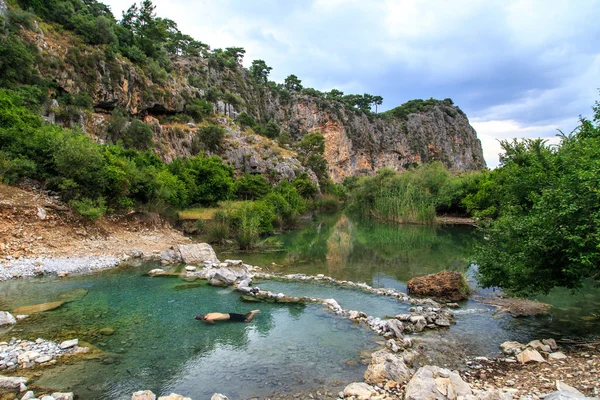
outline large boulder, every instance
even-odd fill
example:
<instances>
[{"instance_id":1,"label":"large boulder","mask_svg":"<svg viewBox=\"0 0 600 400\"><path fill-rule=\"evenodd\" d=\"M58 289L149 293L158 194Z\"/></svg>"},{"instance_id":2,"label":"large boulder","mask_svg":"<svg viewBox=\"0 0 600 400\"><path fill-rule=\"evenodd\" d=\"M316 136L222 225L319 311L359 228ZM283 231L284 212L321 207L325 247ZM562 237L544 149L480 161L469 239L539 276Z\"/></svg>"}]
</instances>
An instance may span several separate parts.
<instances>
[{"instance_id":1,"label":"large boulder","mask_svg":"<svg viewBox=\"0 0 600 400\"><path fill-rule=\"evenodd\" d=\"M364 375L365 381L370 384L383 384L389 381L394 381L400 383L406 382L410 377L410 371L401 356L392 353L385 349L373 353L371 361Z\"/></svg>"},{"instance_id":2,"label":"large boulder","mask_svg":"<svg viewBox=\"0 0 600 400\"><path fill-rule=\"evenodd\" d=\"M191 244L183 244L177 245L182 258L183 262L187 264L200 264L206 262L210 262L214 264L218 264L219 262L213 249L209 244L205 243L195 243Z\"/></svg>"},{"instance_id":3,"label":"large boulder","mask_svg":"<svg viewBox=\"0 0 600 400\"><path fill-rule=\"evenodd\" d=\"M371 398L371 396L376 395L377 391L371 386L363 382L355 382L346 386L343 392L344 398L350 397L354 397L355 399L362 400L367 400Z\"/></svg>"},{"instance_id":4,"label":"large boulder","mask_svg":"<svg viewBox=\"0 0 600 400\"><path fill-rule=\"evenodd\" d=\"M470 290L468 284L462 275L457 272L441 272L411 279L407 284L408 292L413 295L422 296L430 296L444 299L452 301L458 301L468 298Z\"/></svg>"},{"instance_id":5,"label":"large boulder","mask_svg":"<svg viewBox=\"0 0 600 400\"><path fill-rule=\"evenodd\" d=\"M441 368L434 366L424 366L418 370L416 374L411 379L406 387L405 400L429 400L448 399L452 400L461 396L465 397L473 395L472 389L457 373Z\"/></svg>"},{"instance_id":6,"label":"large boulder","mask_svg":"<svg viewBox=\"0 0 600 400\"><path fill-rule=\"evenodd\" d=\"M249 279L249 274L247 268L228 268L224 267L222 268L214 269L209 275L209 284L215 286L229 286L234 284L237 282L241 282Z\"/></svg>"},{"instance_id":7,"label":"large boulder","mask_svg":"<svg viewBox=\"0 0 600 400\"><path fill-rule=\"evenodd\" d=\"M0 326L8 325L12 325L16 324L16 319L14 318L12 314L6 311L0 311Z\"/></svg>"}]
</instances>

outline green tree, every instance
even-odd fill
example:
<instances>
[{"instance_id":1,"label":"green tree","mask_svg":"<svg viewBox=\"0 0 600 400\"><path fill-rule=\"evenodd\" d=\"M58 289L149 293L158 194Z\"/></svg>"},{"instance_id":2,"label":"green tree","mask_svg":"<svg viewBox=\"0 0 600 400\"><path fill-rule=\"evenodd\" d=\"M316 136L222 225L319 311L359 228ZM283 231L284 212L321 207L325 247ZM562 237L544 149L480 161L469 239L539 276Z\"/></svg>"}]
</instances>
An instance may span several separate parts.
<instances>
[{"instance_id":1,"label":"green tree","mask_svg":"<svg viewBox=\"0 0 600 400\"><path fill-rule=\"evenodd\" d=\"M265 127L264 131L264 135L272 139L277 139L279 136L281 131L281 127L274 121L269 121Z\"/></svg>"},{"instance_id":2,"label":"green tree","mask_svg":"<svg viewBox=\"0 0 600 400\"><path fill-rule=\"evenodd\" d=\"M479 279L483 286L499 286L510 292L518 294L546 293L554 287L578 288L586 278L600 281L600 206L598 199L600 188L600 125L600 107L596 102L593 122L582 118L580 127L570 135L562 135L560 145L555 147L538 140L503 142L504 153L500 167L490 175L495 191L488 185L484 188L487 192L486 196L496 196L494 204L498 217L486 224L484 231L486 239L476 251L475 259L479 266Z\"/></svg>"},{"instance_id":3,"label":"green tree","mask_svg":"<svg viewBox=\"0 0 600 400\"><path fill-rule=\"evenodd\" d=\"M216 152L220 150L222 146L225 135L225 129L219 126L215 125L210 125L199 128L197 132L196 137L200 144L202 144L206 150Z\"/></svg>"},{"instance_id":4,"label":"green tree","mask_svg":"<svg viewBox=\"0 0 600 400\"><path fill-rule=\"evenodd\" d=\"M251 76L258 82L265 84L268 82L268 77L272 69L272 68L268 66L264 60L253 60L251 67L249 69Z\"/></svg>"},{"instance_id":5,"label":"green tree","mask_svg":"<svg viewBox=\"0 0 600 400\"><path fill-rule=\"evenodd\" d=\"M300 91L303 87L301 84L301 80L295 75L291 74L284 81L284 86L286 90L291 91Z\"/></svg>"}]
</instances>

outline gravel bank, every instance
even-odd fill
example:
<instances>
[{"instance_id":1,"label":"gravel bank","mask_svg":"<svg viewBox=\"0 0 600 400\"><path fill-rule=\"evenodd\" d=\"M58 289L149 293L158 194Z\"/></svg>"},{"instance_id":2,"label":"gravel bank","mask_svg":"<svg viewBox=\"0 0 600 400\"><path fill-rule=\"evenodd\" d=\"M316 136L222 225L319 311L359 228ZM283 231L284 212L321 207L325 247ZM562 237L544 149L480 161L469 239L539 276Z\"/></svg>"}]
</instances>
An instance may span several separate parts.
<instances>
[{"instance_id":1,"label":"gravel bank","mask_svg":"<svg viewBox=\"0 0 600 400\"><path fill-rule=\"evenodd\" d=\"M116 256L108 255L102 255L98 256L46 257L29 258L23 257L16 260L0 260L0 281L3 281L15 278L30 277L41 275L56 275L60 276L77 273L87 273L112 268L118 265L123 259Z\"/></svg>"}]
</instances>

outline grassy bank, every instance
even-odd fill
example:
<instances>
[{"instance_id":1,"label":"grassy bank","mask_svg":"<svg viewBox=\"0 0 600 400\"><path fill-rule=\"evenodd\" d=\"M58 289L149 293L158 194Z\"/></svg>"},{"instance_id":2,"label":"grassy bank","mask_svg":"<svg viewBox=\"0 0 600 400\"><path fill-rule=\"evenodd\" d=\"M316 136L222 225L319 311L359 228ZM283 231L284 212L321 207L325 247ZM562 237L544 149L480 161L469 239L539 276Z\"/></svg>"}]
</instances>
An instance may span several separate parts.
<instances>
[{"instance_id":1,"label":"grassy bank","mask_svg":"<svg viewBox=\"0 0 600 400\"><path fill-rule=\"evenodd\" d=\"M348 178L344 184L349 194L349 209L363 216L401 223L432 224L436 222L436 214L447 213L463 216L468 216L469 212L466 205L463 201L466 196L477 191L482 172L472 172L455 174L448 170L439 162L434 162L399 173L390 169L381 169L375 177Z\"/></svg>"}]
</instances>

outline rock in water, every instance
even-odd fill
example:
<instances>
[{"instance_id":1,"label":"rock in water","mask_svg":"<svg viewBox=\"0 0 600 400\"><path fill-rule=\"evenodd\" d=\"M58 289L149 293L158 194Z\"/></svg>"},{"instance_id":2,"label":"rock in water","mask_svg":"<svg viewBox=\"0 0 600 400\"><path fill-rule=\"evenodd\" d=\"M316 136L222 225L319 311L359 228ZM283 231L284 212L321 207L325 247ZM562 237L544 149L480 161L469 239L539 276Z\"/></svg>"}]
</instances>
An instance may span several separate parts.
<instances>
[{"instance_id":1,"label":"rock in water","mask_svg":"<svg viewBox=\"0 0 600 400\"><path fill-rule=\"evenodd\" d=\"M27 382L27 378L21 377L12 377L0 376L0 389L17 389L21 387L21 384L25 384Z\"/></svg>"},{"instance_id":2,"label":"rock in water","mask_svg":"<svg viewBox=\"0 0 600 400\"><path fill-rule=\"evenodd\" d=\"M411 378L406 388L405 400L418 400L449 399L455 399L461 396L463 397L472 396L473 393L471 388L457 373L441 368L434 366L424 366L418 370L416 374Z\"/></svg>"},{"instance_id":3,"label":"rock in water","mask_svg":"<svg viewBox=\"0 0 600 400\"><path fill-rule=\"evenodd\" d=\"M56 400L73 400L74 396L72 392L66 393L57 392L50 395Z\"/></svg>"},{"instance_id":4,"label":"rock in water","mask_svg":"<svg viewBox=\"0 0 600 400\"><path fill-rule=\"evenodd\" d=\"M216 393L211 396L211 400L228 400L228 397L224 395L219 393Z\"/></svg>"},{"instance_id":5,"label":"rock in water","mask_svg":"<svg viewBox=\"0 0 600 400\"><path fill-rule=\"evenodd\" d=\"M359 400L366 400L370 399L372 395L376 395L377 391L371 386L363 382L358 383L357 381L346 386L343 392L344 397L348 397L352 396Z\"/></svg>"},{"instance_id":6,"label":"rock in water","mask_svg":"<svg viewBox=\"0 0 600 400\"><path fill-rule=\"evenodd\" d=\"M53 302L45 303L35 305L27 306L20 307L12 311L16 314L24 314L28 315L41 312L52 310L56 309L62 306L65 303L62 301L57 301Z\"/></svg>"},{"instance_id":7,"label":"rock in water","mask_svg":"<svg viewBox=\"0 0 600 400\"><path fill-rule=\"evenodd\" d=\"M400 383L406 382L410 377L410 372L408 368L405 364L402 358L386 350L380 350L373 353L371 361L364 376L366 382L372 384L383 384L388 381L394 381Z\"/></svg>"},{"instance_id":8,"label":"rock in water","mask_svg":"<svg viewBox=\"0 0 600 400\"><path fill-rule=\"evenodd\" d=\"M178 245L178 248L184 263L189 264L200 264L206 261L214 263L220 263L216 256L216 254L210 245L206 243L193 243L195 244L181 245L183 244Z\"/></svg>"},{"instance_id":9,"label":"rock in water","mask_svg":"<svg viewBox=\"0 0 600 400\"><path fill-rule=\"evenodd\" d=\"M61 294L58 298L65 303L73 302L76 301L80 300L85 297L88 293L88 290L83 288L78 288L66 292Z\"/></svg>"},{"instance_id":10,"label":"rock in water","mask_svg":"<svg viewBox=\"0 0 600 400\"><path fill-rule=\"evenodd\" d=\"M0 311L0 326L8 325L12 325L16 324L16 319L14 318L12 314L6 311Z\"/></svg>"},{"instance_id":11,"label":"rock in water","mask_svg":"<svg viewBox=\"0 0 600 400\"><path fill-rule=\"evenodd\" d=\"M227 286L232 285L237 282L246 281L249 277L247 269L243 268L220 268L213 271L212 276L209 281L209 284L215 286Z\"/></svg>"},{"instance_id":12,"label":"rock in water","mask_svg":"<svg viewBox=\"0 0 600 400\"><path fill-rule=\"evenodd\" d=\"M78 339L74 339L65 341L63 341L59 346L62 350L74 347L78 345Z\"/></svg>"},{"instance_id":13,"label":"rock in water","mask_svg":"<svg viewBox=\"0 0 600 400\"><path fill-rule=\"evenodd\" d=\"M133 394L131 400L156 400L156 395L152 392L148 390L144 390L146 391L138 391L134 393Z\"/></svg>"},{"instance_id":14,"label":"rock in water","mask_svg":"<svg viewBox=\"0 0 600 400\"><path fill-rule=\"evenodd\" d=\"M523 364L530 362L545 362L545 360L540 353L536 350L527 349L522 352L518 354L517 355L516 357L519 362Z\"/></svg>"},{"instance_id":15,"label":"rock in water","mask_svg":"<svg viewBox=\"0 0 600 400\"><path fill-rule=\"evenodd\" d=\"M470 290L468 284L460 273L456 272L441 272L411 279L407 284L408 293L419 296L432 296L438 298L446 299L452 301L459 301L467 298Z\"/></svg>"},{"instance_id":16,"label":"rock in water","mask_svg":"<svg viewBox=\"0 0 600 400\"><path fill-rule=\"evenodd\" d=\"M404 328L402 323L398 320L394 319L387 321L387 326L390 331L393 332L395 337L399 339L403 339L403 332Z\"/></svg>"},{"instance_id":17,"label":"rock in water","mask_svg":"<svg viewBox=\"0 0 600 400\"><path fill-rule=\"evenodd\" d=\"M162 396L157 399L159 400L192 400L191 398L182 396L182 395L172 393L168 396Z\"/></svg>"}]
</instances>

